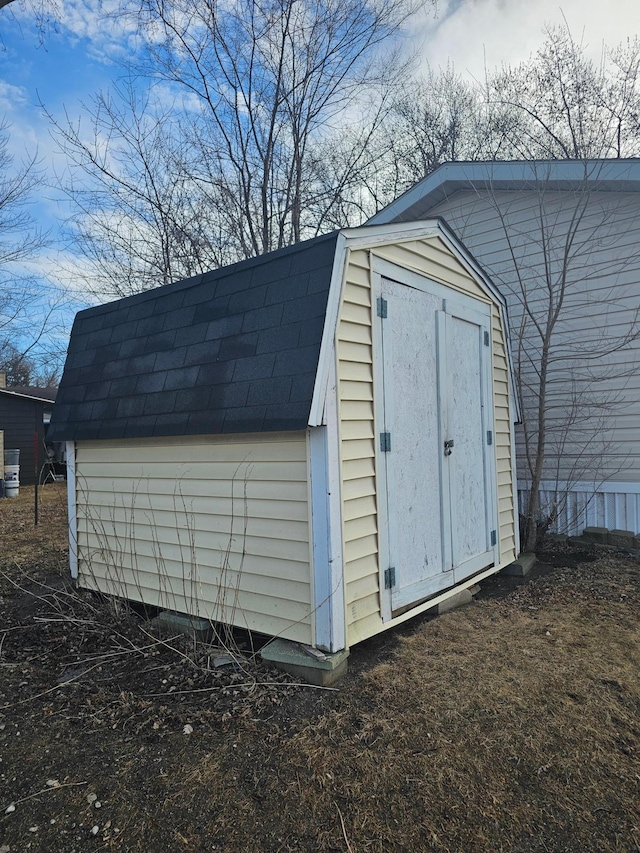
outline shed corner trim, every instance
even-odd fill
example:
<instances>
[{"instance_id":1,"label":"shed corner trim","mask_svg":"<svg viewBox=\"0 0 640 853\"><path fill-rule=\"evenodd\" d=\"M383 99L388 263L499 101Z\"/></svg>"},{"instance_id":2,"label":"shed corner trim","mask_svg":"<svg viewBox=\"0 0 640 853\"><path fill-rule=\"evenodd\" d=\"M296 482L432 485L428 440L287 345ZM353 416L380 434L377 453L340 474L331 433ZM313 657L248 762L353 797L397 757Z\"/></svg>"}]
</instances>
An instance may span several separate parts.
<instances>
[{"instance_id":1,"label":"shed corner trim","mask_svg":"<svg viewBox=\"0 0 640 853\"><path fill-rule=\"evenodd\" d=\"M334 357L335 335L346 266L347 246L347 238L344 233L340 231L337 238L325 318L314 387L308 423L309 427L318 427L326 423L326 407L329 378Z\"/></svg>"}]
</instances>

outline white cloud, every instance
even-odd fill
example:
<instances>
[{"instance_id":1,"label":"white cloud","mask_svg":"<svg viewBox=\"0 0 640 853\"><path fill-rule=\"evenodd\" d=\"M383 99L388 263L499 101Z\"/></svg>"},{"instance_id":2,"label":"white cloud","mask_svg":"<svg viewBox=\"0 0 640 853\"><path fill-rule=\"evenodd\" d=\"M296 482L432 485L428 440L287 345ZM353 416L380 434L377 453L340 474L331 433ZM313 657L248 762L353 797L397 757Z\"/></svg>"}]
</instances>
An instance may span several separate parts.
<instances>
[{"instance_id":1,"label":"white cloud","mask_svg":"<svg viewBox=\"0 0 640 853\"><path fill-rule=\"evenodd\" d=\"M438 9L437 17L427 11L420 28L424 44L424 59L434 68L445 67L449 61L453 62L457 71L479 79L483 79L485 66L490 69L501 64L516 64L535 52L543 42L545 26L567 23L575 40L588 46L588 54L596 63L601 59L604 44L611 48L640 30L640 19L636 0L609 0L605 10L601 2L594 0L565 0L560 7L555 0L466 0L461 2L446 0Z\"/></svg>"},{"instance_id":2,"label":"white cloud","mask_svg":"<svg viewBox=\"0 0 640 853\"><path fill-rule=\"evenodd\" d=\"M4 80L0 80L0 111L8 113L20 108L26 104L28 100L28 94L25 88L21 86L16 86Z\"/></svg>"}]
</instances>

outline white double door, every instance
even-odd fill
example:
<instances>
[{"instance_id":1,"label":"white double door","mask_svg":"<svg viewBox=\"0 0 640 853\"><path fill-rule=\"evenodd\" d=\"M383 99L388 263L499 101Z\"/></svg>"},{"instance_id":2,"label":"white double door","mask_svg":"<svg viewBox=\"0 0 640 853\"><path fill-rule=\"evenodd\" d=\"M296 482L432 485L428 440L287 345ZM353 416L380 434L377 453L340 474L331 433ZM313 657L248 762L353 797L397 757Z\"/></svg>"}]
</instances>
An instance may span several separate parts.
<instances>
[{"instance_id":1,"label":"white double door","mask_svg":"<svg viewBox=\"0 0 640 853\"><path fill-rule=\"evenodd\" d=\"M431 597L495 563L497 515L494 493L495 473L491 384L490 305L458 293L418 275L407 274L408 284L381 277L379 281L377 329L378 383L377 414L382 523L381 548L383 583L389 591L386 608L389 615Z\"/></svg>"}]
</instances>

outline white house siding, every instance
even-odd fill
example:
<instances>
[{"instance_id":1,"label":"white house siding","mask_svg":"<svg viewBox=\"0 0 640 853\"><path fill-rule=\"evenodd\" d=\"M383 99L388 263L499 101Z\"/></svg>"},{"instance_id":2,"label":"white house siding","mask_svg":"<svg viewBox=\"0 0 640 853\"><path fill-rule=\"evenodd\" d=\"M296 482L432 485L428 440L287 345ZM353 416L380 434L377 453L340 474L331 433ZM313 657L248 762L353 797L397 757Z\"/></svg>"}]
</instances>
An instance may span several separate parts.
<instances>
[{"instance_id":1,"label":"white house siding","mask_svg":"<svg viewBox=\"0 0 640 853\"><path fill-rule=\"evenodd\" d=\"M78 442L76 456L76 487L79 582L83 587L305 643L313 642L306 433L217 437Z\"/></svg>"},{"instance_id":2,"label":"white house siding","mask_svg":"<svg viewBox=\"0 0 640 853\"><path fill-rule=\"evenodd\" d=\"M585 358L571 359L571 341L578 341L583 352L592 342L594 350L602 350L603 339L621 342L638 310L638 284L640 280L640 222L637 193L499 192L484 197L478 192L462 191L429 210L429 216L442 215L498 285L509 304L512 350L516 351L516 336L522 312L514 291L513 263L505 234L507 227L531 298L544 301L544 294L536 296L536 277L543 265L540 219L543 208L547 245L554 246L556 270L564 238L580 203L587 204L570 253L569 273L576 285L563 313L566 320L559 326L559 340L565 355L551 369L549 389L558 411L547 448L546 489L543 498L561 506L557 528L576 534L587 524L604 519L606 510L607 526L639 530L635 504L640 481L640 342L635 340L622 349L587 366L601 379L596 383L584 378ZM614 401L588 419L580 414L571 429L575 440L562 440L566 406L573 389L582 394L589 387L597 402ZM527 483L522 440L517 443L520 485ZM534 336L528 335L529 347Z\"/></svg>"},{"instance_id":3,"label":"white house siding","mask_svg":"<svg viewBox=\"0 0 640 853\"><path fill-rule=\"evenodd\" d=\"M359 250L350 253L345 275L345 283L337 330L337 349L339 388L339 409L343 487L344 561L348 643L352 645L402 621L403 617L383 622L379 587L378 524L376 496L376 449L375 442L371 284L371 255L369 251ZM498 482L500 565L505 565L515 558L514 502L511 463L511 413L509 407L508 369L499 312L494 308L492 324L495 419L495 447ZM487 302L488 297L439 237L377 247L372 251L376 255ZM432 605L424 605L415 612Z\"/></svg>"}]
</instances>

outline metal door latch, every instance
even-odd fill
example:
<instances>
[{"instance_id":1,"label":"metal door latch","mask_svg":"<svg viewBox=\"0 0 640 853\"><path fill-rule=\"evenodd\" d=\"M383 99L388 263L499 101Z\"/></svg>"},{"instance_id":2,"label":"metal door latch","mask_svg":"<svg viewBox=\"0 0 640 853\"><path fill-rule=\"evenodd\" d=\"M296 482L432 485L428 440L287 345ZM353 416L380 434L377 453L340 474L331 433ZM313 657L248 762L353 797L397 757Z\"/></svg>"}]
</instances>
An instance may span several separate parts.
<instances>
[{"instance_id":1,"label":"metal door latch","mask_svg":"<svg viewBox=\"0 0 640 853\"><path fill-rule=\"evenodd\" d=\"M450 456L452 454L452 450L454 446L454 441L455 440L451 439L449 440L445 440L444 443L444 452L446 456Z\"/></svg>"}]
</instances>

